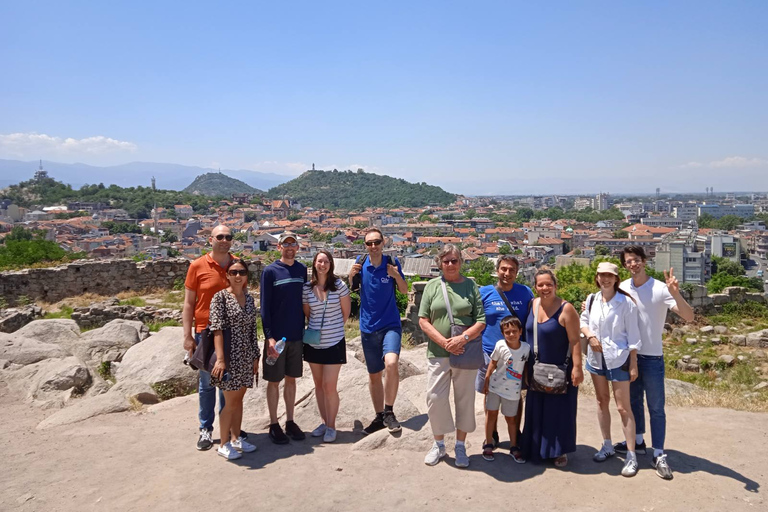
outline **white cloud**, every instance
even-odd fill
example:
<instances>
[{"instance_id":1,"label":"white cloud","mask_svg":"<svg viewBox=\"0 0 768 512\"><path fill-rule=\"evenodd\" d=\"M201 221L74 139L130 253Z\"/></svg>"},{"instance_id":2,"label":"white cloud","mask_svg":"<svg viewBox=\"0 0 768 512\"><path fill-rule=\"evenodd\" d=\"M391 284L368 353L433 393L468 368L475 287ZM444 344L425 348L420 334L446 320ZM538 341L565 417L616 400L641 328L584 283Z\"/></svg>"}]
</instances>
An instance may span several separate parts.
<instances>
[{"instance_id":1,"label":"white cloud","mask_svg":"<svg viewBox=\"0 0 768 512\"><path fill-rule=\"evenodd\" d=\"M99 135L82 139L66 138L35 133L13 133L11 134L0 134L0 153L9 156L27 158L58 156L98 155L117 152L134 152L138 149L136 144Z\"/></svg>"},{"instance_id":2,"label":"white cloud","mask_svg":"<svg viewBox=\"0 0 768 512\"><path fill-rule=\"evenodd\" d=\"M759 158L751 158L740 156L731 156L719 160L706 163L697 162L693 161L677 166L677 168L683 169L709 167L710 168L748 168L768 166L768 160Z\"/></svg>"},{"instance_id":3,"label":"white cloud","mask_svg":"<svg viewBox=\"0 0 768 512\"><path fill-rule=\"evenodd\" d=\"M709 166L715 168L734 168L757 167L768 165L768 160L757 158L750 158L739 156L734 156L732 157L728 157L718 161L710 162Z\"/></svg>"}]
</instances>

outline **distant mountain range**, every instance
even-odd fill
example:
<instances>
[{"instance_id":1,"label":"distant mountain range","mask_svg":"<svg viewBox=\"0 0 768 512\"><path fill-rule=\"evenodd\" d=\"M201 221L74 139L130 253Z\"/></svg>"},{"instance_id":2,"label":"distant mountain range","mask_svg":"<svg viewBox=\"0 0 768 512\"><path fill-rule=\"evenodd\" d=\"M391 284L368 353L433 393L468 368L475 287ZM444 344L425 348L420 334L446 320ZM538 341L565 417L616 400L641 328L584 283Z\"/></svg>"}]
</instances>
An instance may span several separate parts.
<instances>
[{"instance_id":1,"label":"distant mountain range","mask_svg":"<svg viewBox=\"0 0 768 512\"><path fill-rule=\"evenodd\" d=\"M152 176L156 178L158 189L183 190L197 176L209 173L218 173L217 169L205 168L175 164L143 162L135 162L114 166L101 167L78 163L72 164L43 161L43 166L49 176L61 182L72 185L76 189L85 184L97 184L102 183L107 186L113 184L125 187L150 186ZM32 178L39 165L39 161L0 160L0 189ZM265 190L291 180L292 176L245 170L220 170L225 174L259 190Z\"/></svg>"},{"instance_id":2,"label":"distant mountain range","mask_svg":"<svg viewBox=\"0 0 768 512\"><path fill-rule=\"evenodd\" d=\"M235 193L258 194L263 195L263 191L256 189L237 179L232 178L222 173L207 173L196 177L194 181L181 192L197 195L210 196L221 196L228 197Z\"/></svg>"}]
</instances>

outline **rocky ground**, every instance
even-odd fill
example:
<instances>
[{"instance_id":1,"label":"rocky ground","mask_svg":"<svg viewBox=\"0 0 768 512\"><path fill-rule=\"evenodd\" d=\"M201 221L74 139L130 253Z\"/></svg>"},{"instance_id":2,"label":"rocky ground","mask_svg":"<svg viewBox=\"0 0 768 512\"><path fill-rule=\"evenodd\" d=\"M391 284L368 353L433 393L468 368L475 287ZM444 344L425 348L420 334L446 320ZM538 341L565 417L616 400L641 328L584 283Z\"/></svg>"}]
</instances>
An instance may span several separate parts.
<instances>
[{"instance_id":1,"label":"rocky ground","mask_svg":"<svg viewBox=\"0 0 768 512\"><path fill-rule=\"evenodd\" d=\"M501 451L495 462L485 462L480 455L481 429L469 435L470 469L453 468L452 452L435 468L426 467L422 460L431 442L424 401L426 359L423 345L402 354L400 393L396 409L405 429L396 437L384 431L365 438L358 431L372 416L359 340L350 340L348 364L342 370L339 385L342 402L338 420L340 434L336 444L326 445L313 438L286 446L273 446L266 437L267 418L263 384L246 394L244 427L260 450L235 462L226 462L213 451L195 451L197 398L193 393L196 374L181 364L181 328L170 326L150 336L142 322L117 320L83 334L73 320L36 320L12 334L0 334L0 445L8 465L0 478L0 510L204 510L241 507L310 510L362 510L386 507L405 510L447 510L534 505L538 508L658 510L765 510L764 486L768 481L768 414L715 409L669 407L667 444L675 479L668 483L658 478L650 467L650 456L640 456L641 471L634 479L619 477L620 459L597 465L590 458L600 441L593 396L580 395L578 449L565 472L548 465L517 465ZM296 421L308 431L319 423L309 370L298 387ZM694 392L690 386L670 381L669 387L687 395ZM617 416L614 420L614 438L620 438Z\"/></svg>"}]
</instances>

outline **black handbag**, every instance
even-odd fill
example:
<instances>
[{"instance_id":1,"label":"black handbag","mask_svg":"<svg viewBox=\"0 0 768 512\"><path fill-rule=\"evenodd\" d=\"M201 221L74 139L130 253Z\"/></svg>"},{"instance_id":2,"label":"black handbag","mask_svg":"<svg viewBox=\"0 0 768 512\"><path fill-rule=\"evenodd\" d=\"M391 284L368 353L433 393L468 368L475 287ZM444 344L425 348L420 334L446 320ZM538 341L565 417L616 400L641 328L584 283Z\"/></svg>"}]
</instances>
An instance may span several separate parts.
<instances>
[{"instance_id":1,"label":"black handbag","mask_svg":"<svg viewBox=\"0 0 768 512\"><path fill-rule=\"evenodd\" d=\"M200 334L201 339L188 363L191 368L202 371L211 372L217 360L214 339L214 332L207 326ZM228 327L222 330L224 341L225 362L229 365L231 352L231 328Z\"/></svg>"},{"instance_id":2,"label":"black handbag","mask_svg":"<svg viewBox=\"0 0 768 512\"><path fill-rule=\"evenodd\" d=\"M566 394L568 386L568 368L571 358L571 350L569 344L568 354L563 364L555 364L543 363L539 361L538 348L538 313L540 301L535 305L534 312L534 361L531 382L530 380L529 390L550 394Z\"/></svg>"},{"instance_id":3,"label":"black handbag","mask_svg":"<svg viewBox=\"0 0 768 512\"><path fill-rule=\"evenodd\" d=\"M477 337L467 342L464 346L464 351L461 355L449 354L451 368L477 370L483 366L484 362L484 355L482 347L482 338L479 334ZM442 290L451 326L451 336L458 336L465 332L469 327L455 324L452 312L452 308L446 286L445 281L441 279Z\"/></svg>"}]
</instances>

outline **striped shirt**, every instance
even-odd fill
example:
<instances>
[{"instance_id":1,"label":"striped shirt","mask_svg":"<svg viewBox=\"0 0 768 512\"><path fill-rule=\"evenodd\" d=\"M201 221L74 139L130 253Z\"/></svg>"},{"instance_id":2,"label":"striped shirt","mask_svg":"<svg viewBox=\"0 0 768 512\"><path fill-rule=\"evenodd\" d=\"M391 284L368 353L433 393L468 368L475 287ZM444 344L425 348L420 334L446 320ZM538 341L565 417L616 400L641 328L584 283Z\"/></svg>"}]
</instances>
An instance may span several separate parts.
<instances>
[{"instance_id":1,"label":"striped shirt","mask_svg":"<svg viewBox=\"0 0 768 512\"><path fill-rule=\"evenodd\" d=\"M336 278L336 291L328 291L326 301L320 301L312 290L312 283L306 283L303 288L303 294L302 303L310 306L310 316L307 328L321 330L320 344L313 347L320 349L332 347L344 337L344 322L340 299L350 294L349 290L342 280ZM324 308L325 312L323 317Z\"/></svg>"}]
</instances>

